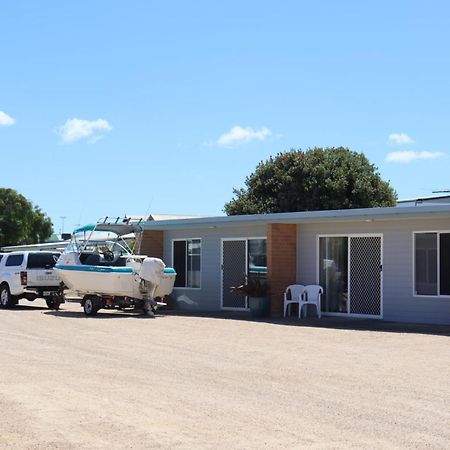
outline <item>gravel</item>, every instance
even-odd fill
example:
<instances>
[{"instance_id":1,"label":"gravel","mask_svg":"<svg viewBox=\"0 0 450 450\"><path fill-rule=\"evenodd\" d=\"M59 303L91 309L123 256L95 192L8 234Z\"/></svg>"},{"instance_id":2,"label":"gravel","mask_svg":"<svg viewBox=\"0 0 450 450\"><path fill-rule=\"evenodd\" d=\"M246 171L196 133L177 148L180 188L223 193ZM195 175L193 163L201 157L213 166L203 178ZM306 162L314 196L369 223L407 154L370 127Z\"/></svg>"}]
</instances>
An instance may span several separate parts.
<instances>
[{"instance_id":1,"label":"gravel","mask_svg":"<svg viewBox=\"0 0 450 450\"><path fill-rule=\"evenodd\" d=\"M271 448L450 448L450 338L444 335L319 328L241 320L159 314L154 320L134 313L100 311L97 317L87 319L78 304L65 304L60 312L47 310L42 300L9 310L0 310L0 449L87 449L162 448L166 449Z\"/></svg>"}]
</instances>

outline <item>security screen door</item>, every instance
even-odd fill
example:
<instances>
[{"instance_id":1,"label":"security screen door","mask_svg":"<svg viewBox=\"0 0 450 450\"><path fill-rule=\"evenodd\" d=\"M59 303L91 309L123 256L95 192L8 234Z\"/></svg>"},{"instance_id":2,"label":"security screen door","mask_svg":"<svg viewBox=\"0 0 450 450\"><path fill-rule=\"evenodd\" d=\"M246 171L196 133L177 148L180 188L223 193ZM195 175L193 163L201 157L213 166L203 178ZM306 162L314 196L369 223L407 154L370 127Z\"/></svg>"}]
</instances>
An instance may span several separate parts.
<instances>
[{"instance_id":1,"label":"security screen door","mask_svg":"<svg viewBox=\"0 0 450 450\"><path fill-rule=\"evenodd\" d=\"M370 315L381 316L381 274L382 270L381 251L381 237L350 237L350 314Z\"/></svg>"},{"instance_id":2,"label":"security screen door","mask_svg":"<svg viewBox=\"0 0 450 450\"><path fill-rule=\"evenodd\" d=\"M382 312L381 304L382 296L382 237L377 235L365 235L363 236L341 236L319 237L319 283L324 289L324 294L322 298L322 311L326 313L337 313L367 316L381 316Z\"/></svg>"},{"instance_id":3,"label":"security screen door","mask_svg":"<svg viewBox=\"0 0 450 450\"><path fill-rule=\"evenodd\" d=\"M230 287L239 285L247 272L247 240L241 239L243 240L224 240L222 250L222 308L227 309L247 309L247 301L246 297L238 293L230 292Z\"/></svg>"}]
</instances>

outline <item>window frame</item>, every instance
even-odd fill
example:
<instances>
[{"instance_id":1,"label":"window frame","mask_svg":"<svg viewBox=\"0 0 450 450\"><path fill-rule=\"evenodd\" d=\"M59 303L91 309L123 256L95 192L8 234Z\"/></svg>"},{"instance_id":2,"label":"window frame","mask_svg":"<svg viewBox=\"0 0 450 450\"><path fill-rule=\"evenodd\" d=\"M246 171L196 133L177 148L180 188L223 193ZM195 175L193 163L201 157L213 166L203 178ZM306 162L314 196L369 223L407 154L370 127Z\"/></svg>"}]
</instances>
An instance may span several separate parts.
<instances>
[{"instance_id":1,"label":"window frame","mask_svg":"<svg viewBox=\"0 0 450 450\"><path fill-rule=\"evenodd\" d=\"M174 242L186 242L185 249L186 249L185 254L185 265L186 269L185 278L187 285L188 275L187 276L188 268L188 253L187 249L188 245L188 241L192 241L196 240L200 241L200 266L199 273L200 271L199 283L199 287L179 286L174 286L174 289L193 290L202 290L202 261L203 257L202 242L202 238L198 237L192 237L188 238L175 238L171 240L171 264L174 268Z\"/></svg>"},{"instance_id":2,"label":"window frame","mask_svg":"<svg viewBox=\"0 0 450 450\"><path fill-rule=\"evenodd\" d=\"M440 242L439 238L441 234L450 234L450 230L421 230L419 231L413 231L412 236L412 293L413 297L418 298L448 299L450 299L450 294L440 294ZM417 294L416 291L416 234L430 234L432 233L436 234L437 244L436 259L437 294Z\"/></svg>"},{"instance_id":3,"label":"window frame","mask_svg":"<svg viewBox=\"0 0 450 450\"><path fill-rule=\"evenodd\" d=\"M21 267L23 264L25 260L25 254L21 253L22 254L13 254L7 255L7 257L5 263L5 267ZM22 258L20 263L18 264L8 264L9 260L15 257L20 257Z\"/></svg>"}]
</instances>

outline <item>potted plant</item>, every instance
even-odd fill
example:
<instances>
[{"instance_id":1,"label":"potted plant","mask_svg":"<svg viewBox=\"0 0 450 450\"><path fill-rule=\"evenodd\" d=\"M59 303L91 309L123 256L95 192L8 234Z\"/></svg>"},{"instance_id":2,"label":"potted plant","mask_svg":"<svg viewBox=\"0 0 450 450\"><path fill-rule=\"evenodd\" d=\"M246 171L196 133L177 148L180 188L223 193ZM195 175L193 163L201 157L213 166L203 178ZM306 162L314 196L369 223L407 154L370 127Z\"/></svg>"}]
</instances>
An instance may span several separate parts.
<instances>
[{"instance_id":1,"label":"potted plant","mask_svg":"<svg viewBox=\"0 0 450 450\"><path fill-rule=\"evenodd\" d=\"M250 311L253 317L265 317L269 315L270 309L270 304L268 296L268 283L266 279L256 276L252 276L246 275L241 283L237 286L233 286L230 288L231 292L236 292L248 297L248 303Z\"/></svg>"}]
</instances>

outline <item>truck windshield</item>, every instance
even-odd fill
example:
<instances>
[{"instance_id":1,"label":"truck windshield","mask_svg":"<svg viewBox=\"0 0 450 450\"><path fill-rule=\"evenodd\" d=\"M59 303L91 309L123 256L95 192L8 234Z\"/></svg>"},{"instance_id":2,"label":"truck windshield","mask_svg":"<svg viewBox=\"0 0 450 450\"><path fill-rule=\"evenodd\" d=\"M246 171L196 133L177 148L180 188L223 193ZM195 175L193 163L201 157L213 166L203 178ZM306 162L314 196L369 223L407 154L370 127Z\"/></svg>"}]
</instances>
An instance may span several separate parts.
<instances>
[{"instance_id":1,"label":"truck windshield","mask_svg":"<svg viewBox=\"0 0 450 450\"><path fill-rule=\"evenodd\" d=\"M56 263L60 255L59 253L29 253L28 258L27 269L44 268L52 268Z\"/></svg>"}]
</instances>

